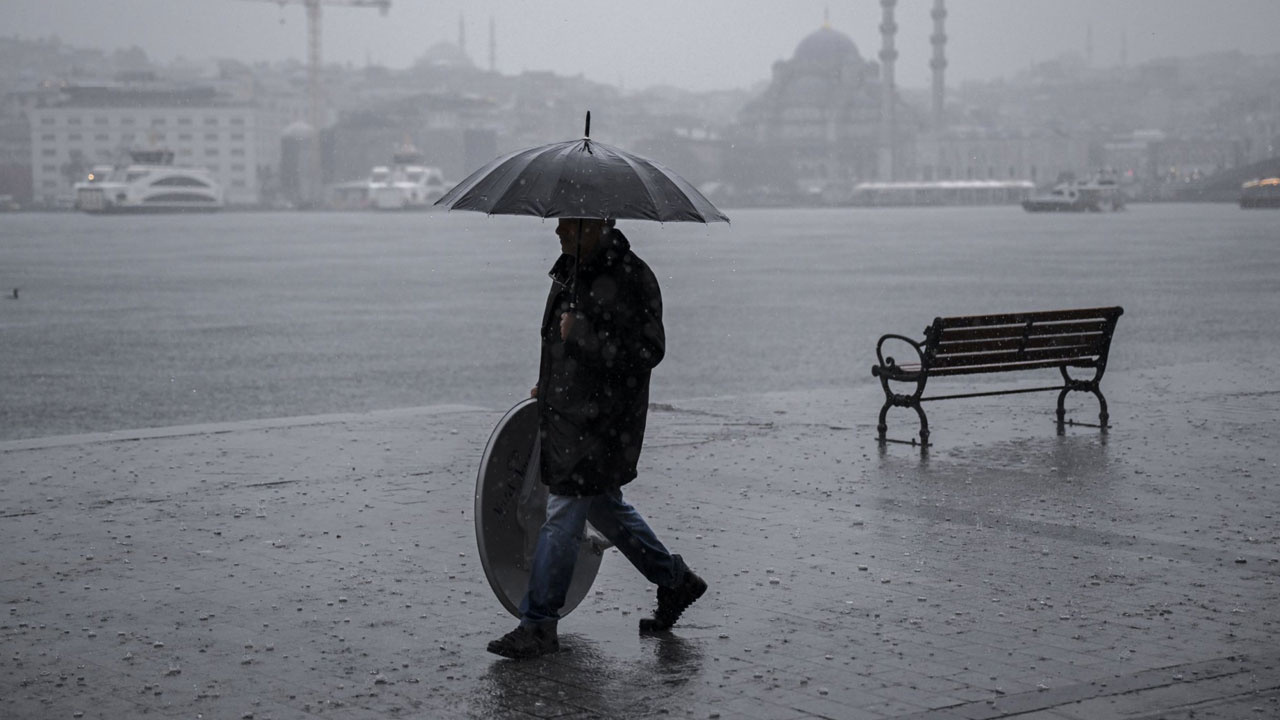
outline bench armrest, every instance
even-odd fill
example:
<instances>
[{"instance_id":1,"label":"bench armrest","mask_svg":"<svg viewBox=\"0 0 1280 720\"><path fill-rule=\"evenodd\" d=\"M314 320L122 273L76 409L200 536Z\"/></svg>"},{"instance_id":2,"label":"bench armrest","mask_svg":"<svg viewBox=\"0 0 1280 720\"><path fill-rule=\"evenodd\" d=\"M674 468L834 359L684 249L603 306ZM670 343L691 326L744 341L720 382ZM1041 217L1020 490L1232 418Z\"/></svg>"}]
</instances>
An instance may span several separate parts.
<instances>
[{"instance_id":1,"label":"bench armrest","mask_svg":"<svg viewBox=\"0 0 1280 720\"><path fill-rule=\"evenodd\" d=\"M923 369L924 359L924 352L919 342L905 336L894 334L886 334L881 337L877 343L876 350L878 365L872 367L872 375L879 377L896 377L908 373L915 374L914 371L903 371L892 356L886 357L883 353L883 344L889 340L897 340L905 343L916 351L921 369Z\"/></svg>"}]
</instances>

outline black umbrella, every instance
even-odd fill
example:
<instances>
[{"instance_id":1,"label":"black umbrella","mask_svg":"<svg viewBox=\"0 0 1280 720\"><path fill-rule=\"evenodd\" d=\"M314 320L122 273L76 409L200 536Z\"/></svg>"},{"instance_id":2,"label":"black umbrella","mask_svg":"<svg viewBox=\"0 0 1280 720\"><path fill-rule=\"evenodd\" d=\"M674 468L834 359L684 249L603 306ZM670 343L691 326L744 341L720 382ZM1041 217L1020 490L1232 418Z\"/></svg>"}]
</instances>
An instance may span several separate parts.
<instances>
[{"instance_id":1,"label":"black umbrella","mask_svg":"<svg viewBox=\"0 0 1280 720\"><path fill-rule=\"evenodd\" d=\"M584 138L521 150L491 161L437 200L436 206L495 214L536 216L546 218L639 219L667 222L729 222L728 218L686 180L651 160L590 139L590 116L587 112Z\"/></svg>"}]
</instances>

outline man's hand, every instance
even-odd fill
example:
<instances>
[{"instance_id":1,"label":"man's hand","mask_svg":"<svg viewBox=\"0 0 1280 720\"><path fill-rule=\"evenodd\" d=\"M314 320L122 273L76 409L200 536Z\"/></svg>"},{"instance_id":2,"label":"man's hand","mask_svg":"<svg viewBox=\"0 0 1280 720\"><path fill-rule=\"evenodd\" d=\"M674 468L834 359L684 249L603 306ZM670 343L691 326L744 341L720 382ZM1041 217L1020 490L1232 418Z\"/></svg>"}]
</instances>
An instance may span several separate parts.
<instances>
[{"instance_id":1,"label":"man's hand","mask_svg":"<svg viewBox=\"0 0 1280 720\"><path fill-rule=\"evenodd\" d=\"M530 393L530 398L537 398L538 394L538 386L536 385L531 388Z\"/></svg>"},{"instance_id":2,"label":"man's hand","mask_svg":"<svg viewBox=\"0 0 1280 720\"><path fill-rule=\"evenodd\" d=\"M575 321L576 313L572 312L566 312L561 315L560 324L560 333L562 341L567 341L572 331Z\"/></svg>"}]
</instances>

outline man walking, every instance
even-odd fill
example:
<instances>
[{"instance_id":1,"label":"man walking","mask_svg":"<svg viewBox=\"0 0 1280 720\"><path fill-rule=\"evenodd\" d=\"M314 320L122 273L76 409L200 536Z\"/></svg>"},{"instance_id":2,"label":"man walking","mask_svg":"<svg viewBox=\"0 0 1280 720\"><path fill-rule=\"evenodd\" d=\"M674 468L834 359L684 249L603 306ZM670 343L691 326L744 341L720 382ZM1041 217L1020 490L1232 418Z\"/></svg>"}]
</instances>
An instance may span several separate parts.
<instances>
[{"instance_id":1,"label":"man walking","mask_svg":"<svg viewBox=\"0 0 1280 720\"><path fill-rule=\"evenodd\" d=\"M572 577L586 521L590 521L657 589L657 608L652 617L640 620L640 632L666 631L706 590L708 585L662 544L640 513L623 499L622 486L634 480L647 418L650 373L666 353L661 296L656 278L611 221L562 218L556 230L563 253L551 270L552 285L543 318L539 380L532 393L537 399L541 448L540 478L549 488L546 520L539 533L528 589L520 605L521 621L516 629L487 645L489 651L508 658L531 658L559 650L557 624Z\"/></svg>"}]
</instances>

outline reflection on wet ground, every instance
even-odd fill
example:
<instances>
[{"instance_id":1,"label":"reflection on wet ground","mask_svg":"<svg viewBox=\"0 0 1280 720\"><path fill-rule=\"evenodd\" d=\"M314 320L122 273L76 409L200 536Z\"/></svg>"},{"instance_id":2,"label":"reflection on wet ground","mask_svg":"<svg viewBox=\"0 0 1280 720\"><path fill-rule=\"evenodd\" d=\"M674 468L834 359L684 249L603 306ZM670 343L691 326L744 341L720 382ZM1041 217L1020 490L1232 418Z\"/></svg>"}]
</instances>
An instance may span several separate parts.
<instances>
[{"instance_id":1,"label":"reflection on wet ground","mask_svg":"<svg viewBox=\"0 0 1280 720\"><path fill-rule=\"evenodd\" d=\"M579 634L561 634L562 652L527 662L494 660L480 679L474 695L479 699L474 717L509 717L511 712L523 712L537 716L551 716L553 708L583 711L607 718L644 717L671 710L671 700L681 687L702 678L703 653L697 643L669 633L641 637L639 654L628 657L613 656L601 643Z\"/></svg>"}]
</instances>

